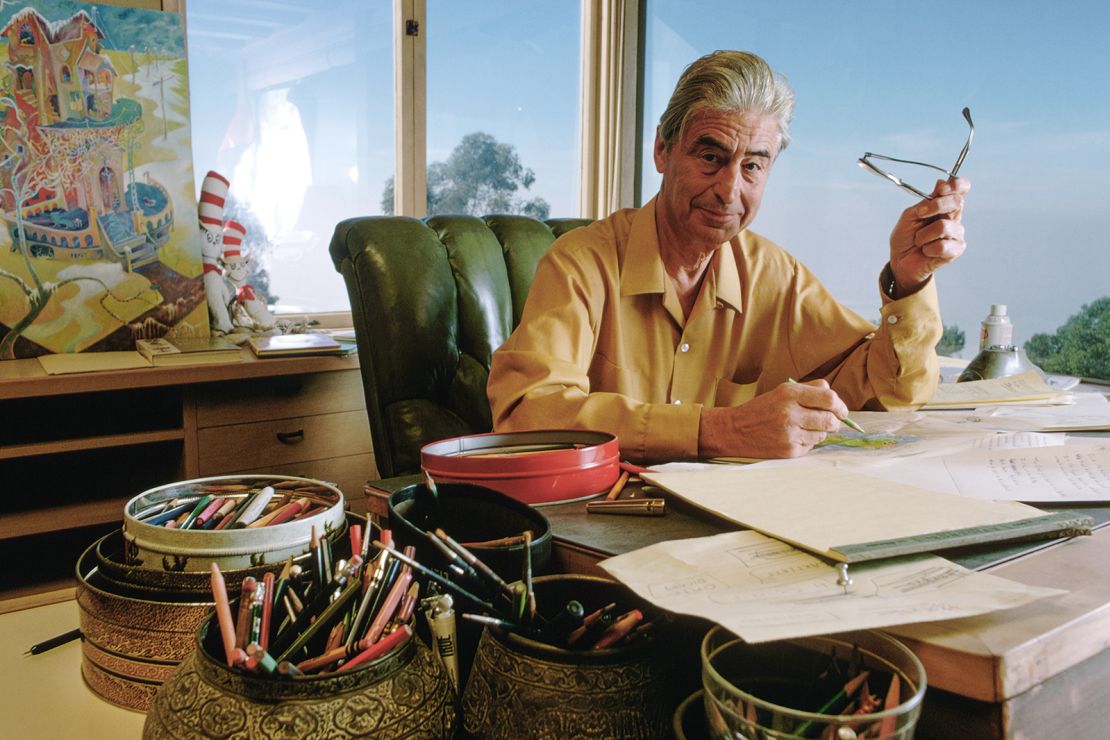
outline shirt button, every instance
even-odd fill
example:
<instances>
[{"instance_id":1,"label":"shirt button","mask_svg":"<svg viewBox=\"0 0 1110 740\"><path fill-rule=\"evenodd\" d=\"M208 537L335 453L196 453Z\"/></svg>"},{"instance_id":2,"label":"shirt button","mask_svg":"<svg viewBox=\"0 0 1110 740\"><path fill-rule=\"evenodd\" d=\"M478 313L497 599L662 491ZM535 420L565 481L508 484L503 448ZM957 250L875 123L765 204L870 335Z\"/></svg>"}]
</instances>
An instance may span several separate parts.
<instances>
[{"instance_id":1,"label":"shirt button","mask_svg":"<svg viewBox=\"0 0 1110 740\"><path fill-rule=\"evenodd\" d=\"M674 405L681 405L681 403L682 403L680 399L675 399L673 402Z\"/></svg>"},{"instance_id":2,"label":"shirt button","mask_svg":"<svg viewBox=\"0 0 1110 740\"><path fill-rule=\"evenodd\" d=\"M682 343L679 348L682 353L685 353L689 351L690 347L691 346L687 343Z\"/></svg>"},{"instance_id":3,"label":"shirt button","mask_svg":"<svg viewBox=\"0 0 1110 740\"><path fill-rule=\"evenodd\" d=\"M894 315L891 315L887 317L887 322L892 325L897 323L898 321L898 317Z\"/></svg>"}]
</instances>

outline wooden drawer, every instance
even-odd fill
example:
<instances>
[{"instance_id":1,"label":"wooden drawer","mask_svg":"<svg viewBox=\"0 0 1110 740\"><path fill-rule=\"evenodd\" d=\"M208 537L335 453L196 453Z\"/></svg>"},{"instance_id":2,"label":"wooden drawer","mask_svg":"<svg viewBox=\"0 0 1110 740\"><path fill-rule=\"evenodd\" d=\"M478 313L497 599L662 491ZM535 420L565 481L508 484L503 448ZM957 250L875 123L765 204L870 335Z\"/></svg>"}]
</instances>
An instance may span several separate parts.
<instances>
[{"instance_id":1,"label":"wooden drawer","mask_svg":"<svg viewBox=\"0 0 1110 740\"><path fill-rule=\"evenodd\" d=\"M343 493L350 510L360 514L366 514L366 505L363 490L366 482L377 478L377 472L372 454L361 454L352 456L323 459L233 471L237 473L267 473L299 476L321 480L335 484Z\"/></svg>"},{"instance_id":2,"label":"wooden drawer","mask_svg":"<svg viewBox=\"0 0 1110 740\"><path fill-rule=\"evenodd\" d=\"M215 426L236 425L259 421L352 411L363 411L364 418L365 400L358 368L350 370L203 385L195 388L197 426L202 429Z\"/></svg>"},{"instance_id":3,"label":"wooden drawer","mask_svg":"<svg viewBox=\"0 0 1110 740\"><path fill-rule=\"evenodd\" d=\"M204 476L323 459L373 453L365 410L295 417L198 429L199 475Z\"/></svg>"}]
</instances>

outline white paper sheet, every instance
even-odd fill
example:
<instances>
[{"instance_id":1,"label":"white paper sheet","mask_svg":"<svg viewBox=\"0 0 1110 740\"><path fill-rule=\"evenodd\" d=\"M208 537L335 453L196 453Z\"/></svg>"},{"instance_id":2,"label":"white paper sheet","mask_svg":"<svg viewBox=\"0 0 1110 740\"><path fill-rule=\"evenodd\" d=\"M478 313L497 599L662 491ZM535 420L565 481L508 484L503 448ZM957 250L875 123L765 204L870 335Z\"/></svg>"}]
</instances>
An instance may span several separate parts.
<instances>
[{"instance_id":1,"label":"white paper sheet","mask_svg":"<svg viewBox=\"0 0 1110 740\"><path fill-rule=\"evenodd\" d=\"M1067 402L1069 395L1056 390L1047 384L1041 375L1033 369L1019 375L1004 378L960 383L943 383L938 386L933 397L923 408L971 408L995 404Z\"/></svg>"},{"instance_id":2,"label":"white paper sheet","mask_svg":"<svg viewBox=\"0 0 1110 740\"><path fill-rule=\"evenodd\" d=\"M642 479L663 488L700 507L713 512L729 520L834 559L846 559L845 548L889 540L906 540L905 548L940 549L946 536L951 541L952 533L971 528L996 528L990 536L984 533L982 541L1005 538L1001 525L1043 516L1043 511L1012 501L983 501L929 490L903 482L895 482L826 465L757 465L745 466L719 466L705 470L642 473ZM867 552L860 552L852 559L866 559Z\"/></svg>"},{"instance_id":3,"label":"white paper sheet","mask_svg":"<svg viewBox=\"0 0 1110 740\"><path fill-rule=\"evenodd\" d=\"M1110 502L1110 439L1068 437L1065 445L1024 449L981 449L933 458L902 459L897 466L861 466L854 462L837 465L896 483L909 480L922 487L975 499L1020 501L1030 503Z\"/></svg>"},{"instance_id":4,"label":"white paper sheet","mask_svg":"<svg viewBox=\"0 0 1110 740\"><path fill-rule=\"evenodd\" d=\"M1014 607L1065 591L1028 586L983 573L975 573L936 556L926 555L852 565L849 572L854 583L846 590L837 584L837 569L815 557L753 531L739 531L708 537L664 542L602 561L600 566L648 601L668 611L699 616L715 621L750 642L756 642L961 617Z\"/></svg>"}]
</instances>

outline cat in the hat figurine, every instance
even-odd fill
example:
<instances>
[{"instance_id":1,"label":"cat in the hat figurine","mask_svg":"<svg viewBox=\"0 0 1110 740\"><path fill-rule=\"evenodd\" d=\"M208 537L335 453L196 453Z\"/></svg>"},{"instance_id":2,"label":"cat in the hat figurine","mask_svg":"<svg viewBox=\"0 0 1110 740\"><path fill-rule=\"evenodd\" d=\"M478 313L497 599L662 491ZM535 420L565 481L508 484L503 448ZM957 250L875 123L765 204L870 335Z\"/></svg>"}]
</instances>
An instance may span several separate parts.
<instances>
[{"instance_id":1,"label":"cat in the hat figurine","mask_svg":"<svg viewBox=\"0 0 1110 740\"><path fill-rule=\"evenodd\" d=\"M228 310L233 324L255 333L266 333L275 329L276 320L264 301L258 297L253 287L246 282L251 270L251 257L242 252L242 243L246 233L245 227L237 222L228 220L224 225L223 240L223 251L220 262L234 293L229 299Z\"/></svg>"},{"instance_id":2,"label":"cat in the hat figurine","mask_svg":"<svg viewBox=\"0 0 1110 740\"><path fill-rule=\"evenodd\" d=\"M225 203L229 188L229 181L214 171L209 171L203 180L198 209L199 224L202 237L202 260L203 278L212 332L220 334L229 334L235 329L228 306L234 296L234 291L219 266L223 249Z\"/></svg>"}]
</instances>

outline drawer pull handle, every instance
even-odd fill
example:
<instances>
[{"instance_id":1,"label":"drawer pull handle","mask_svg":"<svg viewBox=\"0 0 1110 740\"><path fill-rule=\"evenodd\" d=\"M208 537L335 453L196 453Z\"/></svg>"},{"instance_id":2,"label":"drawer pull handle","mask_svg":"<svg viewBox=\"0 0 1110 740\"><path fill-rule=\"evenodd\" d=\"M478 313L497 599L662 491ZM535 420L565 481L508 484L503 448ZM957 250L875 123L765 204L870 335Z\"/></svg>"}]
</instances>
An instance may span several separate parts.
<instances>
[{"instance_id":1,"label":"drawer pull handle","mask_svg":"<svg viewBox=\"0 0 1110 740\"><path fill-rule=\"evenodd\" d=\"M279 441L286 444L290 444L303 441L305 436L303 428L292 432L277 432L276 436Z\"/></svg>"}]
</instances>

